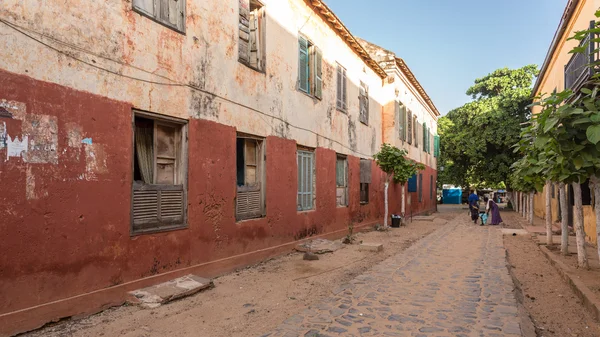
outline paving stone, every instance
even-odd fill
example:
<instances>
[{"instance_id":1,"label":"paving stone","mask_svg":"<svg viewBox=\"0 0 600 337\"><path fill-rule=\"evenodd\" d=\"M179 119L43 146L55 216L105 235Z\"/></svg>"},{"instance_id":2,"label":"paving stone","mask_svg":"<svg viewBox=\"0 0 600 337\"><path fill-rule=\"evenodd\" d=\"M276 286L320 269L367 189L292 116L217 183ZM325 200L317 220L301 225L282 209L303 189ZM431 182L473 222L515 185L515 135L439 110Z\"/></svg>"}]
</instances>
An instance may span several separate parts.
<instances>
[{"instance_id":1,"label":"paving stone","mask_svg":"<svg viewBox=\"0 0 600 337\"><path fill-rule=\"evenodd\" d=\"M507 270L501 232L498 228L473 226L463 214L404 251L383 261L348 283L334 288L333 295L322 299L300 315L292 316L285 321L282 330L276 330L271 337L279 337L286 333L299 333L304 337L343 336L395 336L426 337L520 336L520 328L515 297L513 292L514 286Z\"/></svg>"}]
</instances>

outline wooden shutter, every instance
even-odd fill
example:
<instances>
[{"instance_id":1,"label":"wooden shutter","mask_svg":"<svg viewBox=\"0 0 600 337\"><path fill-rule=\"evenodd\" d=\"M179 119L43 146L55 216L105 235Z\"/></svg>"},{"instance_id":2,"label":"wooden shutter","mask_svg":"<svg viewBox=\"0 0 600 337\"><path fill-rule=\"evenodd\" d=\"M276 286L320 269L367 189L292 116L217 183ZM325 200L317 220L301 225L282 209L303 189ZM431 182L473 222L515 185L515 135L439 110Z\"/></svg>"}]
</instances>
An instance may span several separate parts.
<instances>
[{"instance_id":1,"label":"wooden shutter","mask_svg":"<svg viewBox=\"0 0 600 337\"><path fill-rule=\"evenodd\" d=\"M427 127L425 123L424 122L422 126L423 144L423 150L424 152L428 152L427 149L427 141L428 137L427 132Z\"/></svg>"},{"instance_id":2,"label":"wooden shutter","mask_svg":"<svg viewBox=\"0 0 600 337\"><path fill-rule=\"evenodd\" d=\"M297 159L298 163L298 210L309 210L313 208L313 175L314 153L306 151L298 151Z\"/></svg>"},{"instance_id":3,"label":"wooden shutter","mask_svg":"<svg viewBox=\"0 0 600 337\"><path fill-rule=\"evenodd\" d=\"M314 66L315 70L314 83L314 93L316 98L321 99L322 99L322 53L320 49L316 47L314 47Z\"/></svg>"},{"instance_id":4,"label":"wooden shutter","mask_svg":"<svg viewBox=\"0 0 600 337\"><path fill-rule=\"evenodd\" d=\"M412 113L411 111L407 109L407 133L406 131L407 140L408 144L412 144L413 136L413 122Z\"/></svg>"},{"instance_id":5,"label":"wooden shutter","mask_svg":"<svg viewBox=\"0 0 600 337\"><path fill-rule=\"evenodd\" d=\"M359 99L359 110L360 108L359 116L359 120L363 123L368 125L369 115L369 103L368 88L365 84L361 82L360 86Z\"/></svg>"},{"instance_id":6,"label":"wooden shutter","mask_svg":"<svg viewBox=\"0 0 600 337\"><path fill-rule=\"evenodd\" d=\"M266 14L265 7L261 7L258 11L258 39L259 43L258 48L258 70L262 71L266 71Z\"/></svg>"},{"instance_id":7,"label":"wooden shutter","mask_svg":"<svg viewBox=\"0 0 600 337\"><path fill-rule=\"evenodd\" d=\"M238 150L243 151L243 159L244 161L242 166L244 179L244 186L237 186L236 207L236 220L244 220L254 218L264 215L264 205L262 187L263 176L262 171L264 166L262 162L264 157L263 152L263 142L257 139L243 138L243 148Z\"/></svg>"},{"instance_id":8,"label":"wooden shutter","mask_svg":"<svg viewBox=\"0 0 600 337\"><path fill-rule=\"evenodd\" d=\"M423 200L423 174L419 174L418 190L418 194L419 202L422 202Z\"/></svg>"},{"instance_id":9,"label":"wooden shutter","mask_svg":"<svg viewBox=\"0 0 600 337\"><path fill-rule=\"evenodd\" d=\"M417 192L417 176L415 173L408 181L408 192Z\"/></svg>"},{"instance_id":10,"label":"wooden shutter","mask_svg":"<svg viewBox=\"0 0 600 337\"><path fill-rule=\"evenodd\" d=\"M414 138L414 146L418 148L419 144L419 130L421 126L417 121L416 116L413 116L413 120Z\"/></svg>"},{"instance_id":11,"label":"wooden shutter","mask_svg":"<svg viewBox=\"0 0 600 337\"><path fill-rule=\"evenodd\" d=\"M250 43L250 28L249 24L250 16L250 9L249 0L239 0L239 41L238 45L239 53L239 60L244 63L249 64L250 50L249 41Z\"/></svg>"},{"instance_id":12,"label":"wooden shutter","mask_svg":"<svg viewBox=\"0 0 600 337\"><path fill-rule=\"evenodd\" d=\"M406 109L404 105L399 102L395 104L398 117L399 125L398 129L399 133L399 137L402 141L406 141Z\"/></svg>"},{"instance_id":13,"label":"wooden shutter","mask_svg":"<svg viewBox=\"0 0 600 337\"><path fill-rule=\"evenodd\" d=\"M185 3L185 0L158 0L159 5L160 21L168 25L183 31L183 7Z\"/></svg>"},{"instance_id":14,"label":"wooden shutter","mask_svg":"<svg viewBox=\"0 0 600 337\"><path fill-rule=\"evenodd\" d=\"M155 17L155 11L154 0L133 0L133 4L134 8L146 14L151 17Z\"/></svg>"},{"instance_id":15,"label":"wooden shutter","mask_svg":"<svg viewBox=\"0 0 600 337\"><path fill-rule=\"evenodd\" d=\"M439 157L440 151L440 139L438 135L435 135L434 138L434 155L436 158Z\"/></svg>"},{"instance_id":16,"label":"wooden shutter","mask_svg":"<svg viewBox=\"0 0 600 337\"><path fill-rule=\"evenodd\" d=\"M336 107L341 110L343 110L342 96L342 69L340 65L338 63L337 67L336 72L337 85L336 83Z\"/></svg>"},{"instance_id":17,"label":"wooden shutter","mask_svg":"<svg viewBox=\"0 0 600 337\"><path fill-rule=\"evenodd\" d=\"M309 58L308 41L304 38L300 36L299 39L299 89L305 92L310 94L309 77Z\"/></svg>"},{"instance_id":18,"label":"wooden shutter","mask_svg":"<svg viewBox=\"0 0 600 337\"><path fill-rule=\"evenodd\" d=\"M258 33L258 20L257 13L256 11L250 12L249 17L249 28L250 32L249 37L249 43L250 53L249 58L250 66L258 69L259 65L259 51L258 51L260 43Z\"/></svg>"},{"instance_id":19,"label":"wooden shutter","mask_svg":"<svg viewBox=\"0 0 600 337\"><path fill-rule=\"evenodd\" d=\"M365 183L370 184L371 182L371 161L367 159L361 159L360 162L360 183Z\"/></svg>"},{"instance_id":20,"label":"wooden shutter","mask_svg":"<svg viewBox=\"0 0 600 337\"><path fill-rule=\"evenodd\" d=\"M261 193L260 189L253 191L238 191L236 199L236 218L239 220L244 220L258 217L262 216L261 197Z\"/></svg>"},{"instance_id":21,"label":"wooden shutter","mask_svg":"<svg viewBox=\"0 0 600 337\"><path fill-rule=\"evenodd\" d=\"M342 83L343 87L342 92L342 98L343 110L346 111L347 111L347 101L348 103L347 94L347 82L346 69L342 68Z\"/></svg>"},{"instance_id":22,"label":"wooden shutter","mask_svg":"<svg viewBox=\"0 0 600 337\"><path fill-rule=\"evenodd\" d=\"M166 227L177 226L184 224L185 191L182 185L150 185L134 184L133 191L133 216L133 231L140 231L158 229Z\"/></svg>"},{"instance_id":23,"label":"wooden shutter","mask_svg":"<svg viewBox=\"0 0 600 337\"><path fill-rule=\"evenodd\" d=\"M177 174L178 169L177 164L179 141L180 136L177 127L174 126L155 123L154 136L154 144L155 168L154 183L157 184L173 185L178 183Z\"/></svg>"}]
</instances>

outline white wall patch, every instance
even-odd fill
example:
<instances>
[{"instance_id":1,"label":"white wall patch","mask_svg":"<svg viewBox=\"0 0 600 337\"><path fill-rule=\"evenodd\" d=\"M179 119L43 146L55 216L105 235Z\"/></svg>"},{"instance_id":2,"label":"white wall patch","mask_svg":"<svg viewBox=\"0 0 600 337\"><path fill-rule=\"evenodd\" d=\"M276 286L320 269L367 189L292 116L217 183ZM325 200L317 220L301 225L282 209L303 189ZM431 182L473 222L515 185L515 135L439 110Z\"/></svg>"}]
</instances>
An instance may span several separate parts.
<instances>
[{"instance_id":1,"label":"white wall patch","mask_svg":"<svg viewBox=\"0 0 600 337\"><path fill-rule=\"evenodd\" d=\"M23 136L21 140L16 136L12 141L10 136L6 136L7 152L7 161L11 157L21 157L23 153L27 154L28 148L28 136Z\"/></svg>"}]
</instances>

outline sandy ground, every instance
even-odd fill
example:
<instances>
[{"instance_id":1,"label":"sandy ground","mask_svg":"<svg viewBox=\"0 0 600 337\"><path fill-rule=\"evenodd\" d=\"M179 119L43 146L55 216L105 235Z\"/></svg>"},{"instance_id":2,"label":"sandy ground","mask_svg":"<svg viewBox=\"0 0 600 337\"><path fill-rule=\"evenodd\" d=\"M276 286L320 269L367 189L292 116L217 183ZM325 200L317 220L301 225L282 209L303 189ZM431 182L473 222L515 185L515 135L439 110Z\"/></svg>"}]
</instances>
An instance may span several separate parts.
<instances>
[{"instance_id":1,"label":"sandy ground","mask_svg":"<svg viewBox=\"0 0 600 337\"><path fill-rule=\"evenodd\" d=\"M125 306L111 309L84 319L73 321L64 321L27 334L29 336L222 336L257 336L274 328L288 317L301 311L308 305L317 302L320 298L331 295L331 290L361 274L379 262L403 250L440 227L446 222L441 219L452 219L456 214L454 208L438 214L435 222L414 222L405 227L384 232L358 233L357 241L384 243L384 252L376 253L359 251L356 243L333 253L321 255L319 261L303 261L301 253L293 253L214 279L215 288L155 309L143 309L133 306Z\"/></svg>"},{"instance_id":2,"label":"sandy ground","mask_svg":"<svg viewBox=\"0 0 600 337\"><path fill-rule=\"evenodd\" d=\"M537 335L547 337L600 337L600 325L593 320L567 285L529 236L505 236L504 241L512 271L519 281L523 294L523 304L531 317L536 328ZM518 215L507 214L505 221L512 222L510 217Z\"/></svg>"}]
</instances>

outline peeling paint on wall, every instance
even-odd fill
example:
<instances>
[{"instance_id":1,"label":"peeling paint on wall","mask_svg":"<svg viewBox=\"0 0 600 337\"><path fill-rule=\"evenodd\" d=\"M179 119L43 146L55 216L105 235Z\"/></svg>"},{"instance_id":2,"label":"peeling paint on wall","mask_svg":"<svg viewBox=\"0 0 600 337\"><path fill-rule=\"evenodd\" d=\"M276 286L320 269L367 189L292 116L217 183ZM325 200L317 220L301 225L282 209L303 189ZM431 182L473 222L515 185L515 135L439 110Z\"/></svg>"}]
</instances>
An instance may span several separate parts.
<instances>
[{"instance_id":1,"label":"peeling paint on wall","mask_svg":"<svg viewBox=\"0 0 600 337\"><path fill-rule=\"evenodd\" d=\"M6 124L5 122L1 122L0 125L0 149L2 149L6 148L6 139L7 135Z\"/></svg>"},{"instance_id":2,"label":"peeling paint on wall","mask_svg":"<svg viewBox=\"0 0 600 337\"><path fill-rule=\"evenodd\" d=\"M66 126L67 130L68 144L68 146L74 148L78 148L81 146L82 140L82 136L83 132L81 127L78 125L74 123L68 123Z\"/></svg>"},{"instance_id":3,"label":"peeling paint on wall","mask_svg":"<svg viewBox=\"0 0 600 337\"><path fill-rule=\"evenodd\" d=\"M32 166L28 165L27 167L26 174L26 198L29 200L33 200L38 199L41 197L47 197L48 195L48 191L44 190L39 193L36 192L36 178L34 174L33 173Z\"/></svg>"},{"instance_id":4,"label":"peeling paint on wall","mask_svg":"<svg viewBox=\"0 0 600 337\"><path fill-rule=\"evenodd\" d=\"M107 173L108 171L106 158L106 154L104 148L101 144L85 144L86 164L86 168L85 179L89 181L98 181L97 175Z\"/></svg>"},{"instance_id":5,"label":"peeling paint on wall","mask_svg":"<svg viewBox=\"0 0 600 337\"><path fill-rule=\"evenodd\" d=\"M23 153L26 154L28 150L28 137L24 136L20 141L16 136L13 141L9 135L6 139L7 149L7 161L11 157L21 157Z\"/></svg>"},{"instance_id":6,"label":"peeling paint on wall","mask_svg":"<svg viewBox=\"0 0 600 337\"><path fill-rule=\"evenodd\" d=\"M27 115L23 122L22 133L29 136L29 148L26 156L24 156L24 160L29 163L45 163L58 164L58 133L57 118L52 116L44 115Z\"/></svg>"}]
</instances>

